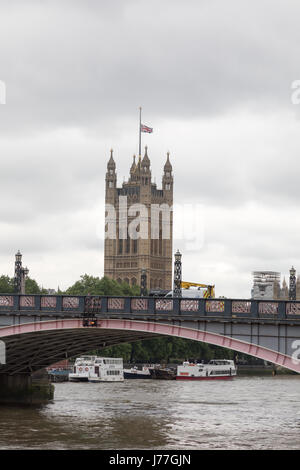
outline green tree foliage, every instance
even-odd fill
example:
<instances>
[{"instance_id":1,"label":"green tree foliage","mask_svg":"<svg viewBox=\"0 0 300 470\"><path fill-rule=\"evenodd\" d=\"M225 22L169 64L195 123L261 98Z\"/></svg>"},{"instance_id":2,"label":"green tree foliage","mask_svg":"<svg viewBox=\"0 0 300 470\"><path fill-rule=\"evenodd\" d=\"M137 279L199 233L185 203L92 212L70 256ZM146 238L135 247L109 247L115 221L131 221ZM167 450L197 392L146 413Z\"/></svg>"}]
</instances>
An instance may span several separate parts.
<instances>
[{"instance_id":1,"label":"green tree foliage","mask_svg":"<svg viewBox=\"0 0 300 470\"><path fill-rule=\"evenodd\" d=\"M124 362L139 363L180 363L186 360L201 360L208 361L214 358L234 359L236 353L231 350L191 340L166 336L160 336L160 337L137 341L109 347L103 349L99 351L94 351L94 354L115 357L122 357Z\"/></svg>"},{"instance_id":2,"label":"green tree foliage","mask_svg":"<svg viewBox=\"0 0 300 470\"><path fill-rule=\"evenodd\" d=\"M46 294L47 292L48 291L44 289L39 286L36 281L28 277L25 282L25 290L26 294Z\"/></svg>"},{"instance_id":3,"label":"green tree foliage","mask_svg":"<svg viewBox=\"0 0 300 470\"><path fill-rule=\"evenodd\" d=\"M128 343L125 343L110 347L108 347L104 348L101 352L97 352L99 355L107 357L116 357L120 358L122 357L124 362L130 362L131 360L132 348L132 344Z\"/></svg>"},{"instance_id":4,"label":"green tree foliage","mask_svg":"<svg viewBox=\"0 0 300 470\"><path fill-rule=\"evenodd\" d=\"M14 278L10 278L9 276L3 275L1 276L0 277L0 293L11 294L15 293L14 292ZM25 282L25 290L27 294L38 294L47 293L47 290L43 289L38 285L36 281L30 278L27 278Z\"/></svg>"},{"instance_id":5,"label":"green tree foliage","mask_svg":"<svg viewBox=\"0 0 300 470\"><path fill-rule=\"evenodd\" d=\"M85 274L81 276L80 280L67 289L65 293L69 295L101 295L108 296L106 295L119 296L135 296L140 294L140 290L139 286L134 286L132 287L125 283L118 283L117 281L104 277L100 279L99 277L95 277Z\"/></svg>"},{"instance_id":6,"label":"green tree foliage","mask_svg":"<svg viewBox=\"0 0 300 470\"><path fill-rule=\"evenodd\" d=\"M14 279L9 277L10 276L3 275L1 276L0 277L0 293L3 293L10 294L14 292Z\"/></svg>"}]
</instances>

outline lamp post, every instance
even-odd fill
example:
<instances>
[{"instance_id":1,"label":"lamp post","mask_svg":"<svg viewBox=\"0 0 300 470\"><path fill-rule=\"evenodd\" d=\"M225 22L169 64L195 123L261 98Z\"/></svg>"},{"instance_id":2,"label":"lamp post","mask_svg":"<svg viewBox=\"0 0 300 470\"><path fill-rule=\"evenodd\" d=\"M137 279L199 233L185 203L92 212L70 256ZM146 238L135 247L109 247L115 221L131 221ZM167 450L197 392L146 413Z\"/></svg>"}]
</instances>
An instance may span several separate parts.
<instances>
[{"instance_id":1,"label":"lamp post","mask_svg":"<svg viewBox=\"0 0 300 470\"><path fill-rule=\"evenodd\" d=\"M22 255L19 250L15 256L15 272L14 283L15 293L20 294L25 294L25 282L27 275L28 277L29 270L27 267L23 268L22 265Z\"/></svg>"},{"instance_id":2,"label":"lamp post","mask_svg":"<svg viewBox=\"0 0 300 470\"><path fill-rule=\"evenodd\" d=\"M18 251L15 256L15 270L14 283L14 287L15 293L21 293L21 280L22 274L21 276L22 262L22 254Z\"/></svg>"},{"instance_id":3,"label":"lamp post","mask_svg":"<svg viewBox=\"0 0 300 470\"><path fill-rule=\"evenodd\" d=\"M146 296L147 294L147 276L146 271L147 270L143 269L141 271L141 296Z\"/></svg>"},{"instance_id":4,"label":"lamp post","mask_svg":"<svg viewBox=\"0 0 300 470\"><path fill-rule=\"evenodd\" d=\"M294 267L293 266L290 270L289 287L289 300L295 301L296 299L296 271Z\"/></svg>"},{"instance_id":5,"label":"lamp post","mask_svg":"<svg viewBox=\"0 0 300 470\"><path fill-rule=\"evenodd\" d=\"M173 293L174 297L181 297L182 295L181 287L182 277L182 265L181 258L182 256L178 249L175 254L174 271L174 284Z\"/></svg>"},{"instance_id":6,"label":"lamp post","mask_svg":"<svg viewBox=\"0 0 300 470\"><path fill-rule=\"evenodd\" d=\"M21 284L21 294L25 295L25 282L29 272L29 270L26 266L24 269L23 267L21 273L22 271Z\"/></svg>"}]
</instances>

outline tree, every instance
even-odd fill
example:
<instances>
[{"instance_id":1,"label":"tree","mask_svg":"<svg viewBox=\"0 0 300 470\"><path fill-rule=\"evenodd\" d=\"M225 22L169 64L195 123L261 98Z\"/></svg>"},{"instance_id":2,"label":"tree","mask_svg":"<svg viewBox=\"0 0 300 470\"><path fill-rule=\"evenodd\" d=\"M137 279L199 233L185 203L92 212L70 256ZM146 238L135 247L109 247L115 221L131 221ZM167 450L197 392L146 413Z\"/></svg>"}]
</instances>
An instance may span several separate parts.
<instances>
[{"instance_id":1,"label":"tree","mask_svg":"<svg viewBox=\"0 0 300 470\"><path fill-rule=\"evenodd\" d=\"M132 345L129 343L123 343L118 345L104 348L100 351L97 351L97 355L103 356L106 357L114 357L123 358L124 363L125 362L130 362L131 357Z\"/></svg>"},{"instance_id":2,"label":"tree","mask_svg":"<svg viewBox=\"0 0 300 470\"><path fill-rule=\"evenodd\" d=\"M129 286L126 282L120 283L106 277L98 278L85 274L81 276L80 281L78 281L66 290L66 294L71 295L84 295L125 296L132 296L139 295L141 289L137 286Z\"/></svg>"},{"instance_id":3,"label":"tree","mask_svg":"<svg viewBox=\"0 0 300 470\"><path fill-rule=\"evenodd\" d=\"M3 275L1 276L0 277L0 293L11 294L15 293L14 292L14 278L10 278L9 276ZM43 289L38 285L36 281L30 278L27 278L25 282L25 290L26 294L38 294L47 293L47 290Z\"/></svg>"},{"instance_id":4,"label":"tree","mask_svg":"<svg viewBox=\"0 0 300 470\"><path fill-rule=\"evenodd\" d=\"M47 290L40 287L35 280L28 277L25 281L25 290L26 294L47 294Z\"/></svg>"},{"instance_id":5,"label":"tree","mask_svg":"<svg viewBox=\"0 0 300 470\"><path fill-rule=\"evenodd\" d=\"M14 280L8 276L4 275L3 275L1 276L0 277L0 293L3 294L12 294L14 291Z\"/></svg>"}]
</instances>

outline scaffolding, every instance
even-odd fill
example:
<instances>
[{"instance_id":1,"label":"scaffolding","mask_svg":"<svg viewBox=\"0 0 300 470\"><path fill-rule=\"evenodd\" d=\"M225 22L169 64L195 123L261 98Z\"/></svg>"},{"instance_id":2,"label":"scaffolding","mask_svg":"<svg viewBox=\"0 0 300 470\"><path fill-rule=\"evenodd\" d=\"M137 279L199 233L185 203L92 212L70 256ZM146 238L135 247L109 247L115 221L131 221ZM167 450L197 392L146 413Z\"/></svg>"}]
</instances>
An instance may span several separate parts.
<instances>
[{"instance_id":1,"label":"scaffolding","mask_svg":"<svg viewBox=\"0 0 300 470\"><path fill-rule=\"evenodd\" d=\"M279 297L281 272L272 271L252 271L253 279L253 287L251 293L251 297L254 299L260 299L273 300Z\"/></svg>"}]
</instances>

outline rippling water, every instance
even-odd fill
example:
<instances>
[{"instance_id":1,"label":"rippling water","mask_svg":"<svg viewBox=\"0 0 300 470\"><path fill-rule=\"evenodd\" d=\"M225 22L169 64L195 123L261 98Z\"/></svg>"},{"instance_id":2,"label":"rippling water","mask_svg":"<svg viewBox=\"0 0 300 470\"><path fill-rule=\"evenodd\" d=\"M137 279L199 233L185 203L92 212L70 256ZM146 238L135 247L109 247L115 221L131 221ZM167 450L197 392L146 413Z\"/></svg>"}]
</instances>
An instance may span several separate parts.
<instances>
[{"instance_id":1,"label":"rippling water","mask_svg":"<svg viewBox=\"0 0 300 470\"><path fill-rule=\"evenodd\" d=\"M300 376L277 376L275 377L238 377L231 381L210 381L190 382L139 380L127 380L123 383L69 383L55 384L55 401L39 408L13 407L0 407L0 449L204 449L298 449L300 445Z\"/></svg>"}]
</instances>

